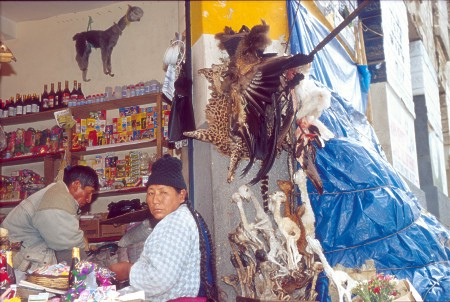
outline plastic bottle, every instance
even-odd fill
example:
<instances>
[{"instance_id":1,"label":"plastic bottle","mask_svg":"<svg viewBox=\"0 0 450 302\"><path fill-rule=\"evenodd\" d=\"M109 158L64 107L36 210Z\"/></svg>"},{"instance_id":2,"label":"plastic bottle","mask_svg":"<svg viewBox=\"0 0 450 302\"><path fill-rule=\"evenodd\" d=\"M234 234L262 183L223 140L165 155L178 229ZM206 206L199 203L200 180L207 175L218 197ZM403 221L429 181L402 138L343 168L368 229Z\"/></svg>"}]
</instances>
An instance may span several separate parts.
<instances>
[{"instance_id":1,"label":"plastic bottle","mask_svg":"<svg viewBox=\"0 0 450 302\"><path fill-rule=\"evenodd\" d=\"M149 94L150 92L150 81L146 81L144 87L145 94Z\"/></svg>"}]
</instances>

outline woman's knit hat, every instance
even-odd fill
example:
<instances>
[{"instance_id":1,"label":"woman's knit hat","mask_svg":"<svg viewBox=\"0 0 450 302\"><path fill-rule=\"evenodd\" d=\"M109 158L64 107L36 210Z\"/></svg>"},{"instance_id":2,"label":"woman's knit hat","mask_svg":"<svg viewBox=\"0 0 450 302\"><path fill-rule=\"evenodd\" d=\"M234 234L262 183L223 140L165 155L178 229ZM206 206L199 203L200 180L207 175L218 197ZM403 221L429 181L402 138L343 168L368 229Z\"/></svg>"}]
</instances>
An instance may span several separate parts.
<instances>
[{"instance_id":1,"label":"woman's knit hat","mask_svg":"<svg viewBox=\"0 0 450 302\"><path fill-rule=\"evenodd\" d=\"M152 165L151 172L146 185L148 187L153 184L160 185L164 185L169 186L180 189L187 189L187 187L182 174L182 162L178 159L168 154L166 154L159 159Z\"/></svg>"}]
</instances>

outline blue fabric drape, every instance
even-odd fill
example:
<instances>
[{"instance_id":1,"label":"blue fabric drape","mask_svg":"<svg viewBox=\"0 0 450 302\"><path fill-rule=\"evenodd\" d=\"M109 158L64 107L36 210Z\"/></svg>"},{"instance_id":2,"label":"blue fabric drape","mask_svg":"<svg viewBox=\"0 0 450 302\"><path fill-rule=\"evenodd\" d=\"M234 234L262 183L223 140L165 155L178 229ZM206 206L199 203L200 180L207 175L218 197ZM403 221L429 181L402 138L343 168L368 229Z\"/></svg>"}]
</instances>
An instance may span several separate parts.
<instances>
[{"instance_id":1,"label":"blue fabric drape","mask_svg":"<svg viewBox=\"0 0 450 302\"><path fill-rule=\"evenodd\" d=\"M324 194L319 196L312 184L308 182L309 195L316 218L316 235L322 244L326 256L331 266L340 264L346 267L359 268L366 260L373 259L378 272L395 275L398 279L409 279L425 301L450 301L450 231L424 210L396 170L390 165L381 149L373 129L359 110L361 95L360 82L355 64L347 57L339 43L334 40L316 55L313 64L312 77L332 92L331 107L325 110L320 119L337 137L327 142L324 148L317 150L316 166L323 182ZM289 24L293 24L291 39L291 53L309 53L329 32L301 6L295 1L287 1ZM319 301L330 301L327 290L327 282L325 277L318 284Z\"/></svg>"}]
</instances>

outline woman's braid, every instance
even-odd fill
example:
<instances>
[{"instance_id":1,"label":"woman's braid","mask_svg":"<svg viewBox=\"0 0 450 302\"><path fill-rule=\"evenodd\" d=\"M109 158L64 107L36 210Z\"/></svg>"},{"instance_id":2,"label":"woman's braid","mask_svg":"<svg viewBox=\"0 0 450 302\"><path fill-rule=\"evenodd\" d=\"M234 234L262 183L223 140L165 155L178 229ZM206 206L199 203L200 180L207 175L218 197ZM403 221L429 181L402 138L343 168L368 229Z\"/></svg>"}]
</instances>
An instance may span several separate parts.
<instances>
[{"instance_id":1,"label":"woman's braid","mask_svg":"<svg viewBox=\"0 0 450 302\"><path fill-rule=\"evenodd\" d=\"M186 203L194 218L198 227L201 259L200 270L201 284L200 288L204 287L203 288L206 294L208 301L218 301L218 294L216 280L216 268L215 249L212 240L210 232L208 227L202 216L193 208L191 203L187 199ZM210 264L207 263L207 250L206 245L209 244L210 250ZM208 265L210 266L212 277L212 285L208 280ZM206 235L206 239L203 233L204 231ZM209 242L207 244L206 240Z\"/></svg>"}]
</instances>

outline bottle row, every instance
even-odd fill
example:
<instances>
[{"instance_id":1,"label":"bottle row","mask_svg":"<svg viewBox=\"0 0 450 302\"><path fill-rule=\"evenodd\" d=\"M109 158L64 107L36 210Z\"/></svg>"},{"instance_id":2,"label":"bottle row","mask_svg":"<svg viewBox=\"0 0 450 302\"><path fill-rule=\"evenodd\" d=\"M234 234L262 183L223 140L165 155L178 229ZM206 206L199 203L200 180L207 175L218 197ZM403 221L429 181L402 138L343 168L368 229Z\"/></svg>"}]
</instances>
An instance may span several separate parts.
<instances>
[{"instance_id":1,"label":"bottle row","mask_svg":"<svg viewBox=\"0 0 450 302\"><path fill-rule=\"evenodd\" d=\"M32 94L16 94L16 98L12 97L9 100L2 102L0 98L0 117L20 116L60 108L68 107L70 102L72 102L84 99L84 95L81 88L81 83L77 83L75 79L72 91L69 90L69 81L65 81L65 87L62 91L61 82L58 82L58 88L55 92L55 84L51 82L50 91L48 91L48 85L45 83L43 92L39 97L36 93Z\"/></svg>"},{"instance_id":2,"label":"bottle row","mask_svg":"<svg viewBox=\"0 0 450 302\"><path fill-rule=\"evenodd\" d=\"M126 98L153 93L160 92L161 88L161 84L155 80L145 82L140 82L134 85L116 86L114 90L110 87L105 87L105 93L93 94L85 97L80 84L75 79L72 91L69 90L69 82L65 80L65 87L62 91L61 82L58 82L58 87L56 92L54 82L50 86L50 91L48 91L48 84L44 85L44 91L40 96L36 93L32 94L16 94L16 98L12 97L4 101L0 100L0 118L5 118L15 116L21 116L39 112L61 108L78 106L103 102L116 99Z\"/></svg>"}]
</instances>

